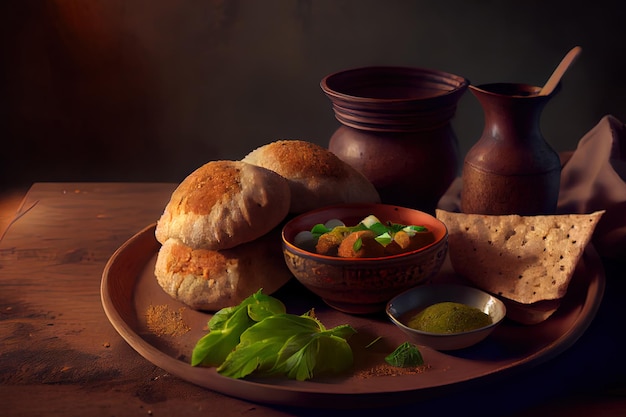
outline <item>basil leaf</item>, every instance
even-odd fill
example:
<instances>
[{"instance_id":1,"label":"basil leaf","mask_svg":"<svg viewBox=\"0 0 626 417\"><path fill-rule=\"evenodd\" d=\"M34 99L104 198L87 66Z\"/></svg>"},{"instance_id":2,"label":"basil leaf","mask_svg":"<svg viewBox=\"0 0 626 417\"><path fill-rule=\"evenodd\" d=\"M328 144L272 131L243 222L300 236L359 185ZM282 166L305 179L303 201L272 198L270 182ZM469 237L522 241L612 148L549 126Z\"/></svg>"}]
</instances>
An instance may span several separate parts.
<instances>
[{"instance_id":1,"label":"basil leaf","mask_svg":"<svg viewBox=\"0 0 626 417\"><path fill-rule=\"evenodd\" d=\"M254 324L272 315L285 313L285 306L279 299L263 294L260 290L245 299L237 306L224 308L218 311L208 322L209 332L196 343L192 352L191 365L219 366L240 342L240 337L244 331Z\"/></svg>"},{"instance_id":2,"label":"basil leaf","mask_svg":"<svg viewBox=\"0 0 626 417\"><path fill-rule=\"evenodd\" d=\"M338 335L325 333L321 335L318 339L316 362L313 369L315 375L332 374L336 374L344 371L353 365L353 353L351 348L347 341L347 339Z\"/></svg>"},{"instance_id":3,"label":"basil leaf","mask_svg":"<svg viewBox=\"0 0 626 417\"><path fill-rule=\"evenodd\" d=\"M191 365L217 366L222 363L229 354L239 343L240 336L253 322L249 317L246 309L235 309L220 329L211 330L196 343L192 352Z\"/></svg>"},{"instance_id":4,"label":"basil leaf","mask_svg":"<svg viewBox=\"0 0 626 417\"><path fill-rule=\"evenodd\" d=\"M396 350L386 357L385 361L389 364L396 367L411 367L423 365L424 361L420 351L416 346L408 342L405 342L396 348Z\"/></svg>"},{"instance_id":5,"label":"basil leaf","mask_svg":"<svg viewBox=\"0 0 626 417\"><path fill-rule=\"evenodd\" d=\"M344 337L350 337L355 331L348 325L338 326L334 329L328 330L316 319L307 315L278 314L266 318L247 329L241 336L241 342L236 348L217 369L220 374L235 378L242 378L252 373L262 376L283 375L293 379L304 380L312 378L315 373L342 370L352 365L352 350Z\"/></svg>"}]
</instances>

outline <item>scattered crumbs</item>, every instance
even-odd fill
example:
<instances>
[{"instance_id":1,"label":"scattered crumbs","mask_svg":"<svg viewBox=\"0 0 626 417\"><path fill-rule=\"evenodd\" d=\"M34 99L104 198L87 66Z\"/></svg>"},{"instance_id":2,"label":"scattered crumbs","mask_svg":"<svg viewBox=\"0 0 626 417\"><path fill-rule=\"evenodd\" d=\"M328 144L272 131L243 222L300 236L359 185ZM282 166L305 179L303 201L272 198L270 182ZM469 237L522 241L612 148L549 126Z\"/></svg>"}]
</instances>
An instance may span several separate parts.
<instances>
[{"instance_id":1,"label":"scattered crumbs","mask_svg":"<svg viewBox=\"0 0 626 417\"><path fill-rule=\"evenodd\" d=\"M356 376L363 379L375 377L386 376L392 376L411 375L420 374L425 372L432 367L429 365L425 365L414 367L405 367L407 368L395 367L387 364L383 364L367 369L356 372Z\"/></svg>"},{"instance_id":2,"label":"scattered crumbs","mask_svg":"<svg viewBox=\"0 0 626 417\"><path fill-rule=\"evenodd\" d=\"M185 309L183 306L176 311L172 310L166 305L158 305L156 306L150 305L146 312L147 323L148 329L159 336L179 336L188 332L191 329L183 322L182 314Z\"/></svg>"},{"instance_id":3,"label":"scattered crumbs","mask_svg":"<svg viewBox=\"0 0 626 417\"><path fill-rule=\"evenodd\" d=\"M104 342L103 345L103 347L108 348L111 346L109 342Z\"/></svg>"}]
</instances>

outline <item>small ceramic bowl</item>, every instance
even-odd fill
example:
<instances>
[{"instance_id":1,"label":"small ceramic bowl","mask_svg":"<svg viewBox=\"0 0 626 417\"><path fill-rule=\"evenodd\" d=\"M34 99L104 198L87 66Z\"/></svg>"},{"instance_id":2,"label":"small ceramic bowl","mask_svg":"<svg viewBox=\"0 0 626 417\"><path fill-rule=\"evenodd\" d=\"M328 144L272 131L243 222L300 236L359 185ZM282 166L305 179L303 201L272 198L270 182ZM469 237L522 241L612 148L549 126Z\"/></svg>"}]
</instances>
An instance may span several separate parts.
<instances>
[{"instance_id":1,"label":"small ceramic bowl","mask_svg":"<svg viewBox=\"0 0 626 417\"><path fill-rule=\"evenodd\" d=\"M448 234L445 225L439 220L427 213L408 208L382 204L348 204L322 208L297 216L285 224L282 231L283 253L287 265L296 279L311 291L319 296L330 306L340 311L355 314L365 314L383 311L388 301L396 295L410 288L429 282L440 270L447 253L448 243ZM435 238L434 242L417 250L395 255L371 258L344 258L322 255L298 247L293 241L299 232L310 230L315 225L337 219L350 226L356 225L369 215L373 215L383 222L390 222L407 225L423 225L433 232Z\"/></svg>"},{"instance_id":2,"label":"small ceramic bowl","mask_svg":"<svg viewBox=\"0 0 626 417\"><path fill-rule=\"evenodd\" d=\"M427 346L436 350L445 351L463 349L476 344L488 337L504 318L506 314L505 304L497 298L483 291L469 286L448 284L433 284L409 289L390 300L385 311L393 323L409 337L410 341L418 345ZM456 302L477 308L490 316L493 321L490 325L466 332L447 334L433 333L416 330L406 325L406 321L413 315L427 307L440 302Z\"/></svg>"}]
</instances>

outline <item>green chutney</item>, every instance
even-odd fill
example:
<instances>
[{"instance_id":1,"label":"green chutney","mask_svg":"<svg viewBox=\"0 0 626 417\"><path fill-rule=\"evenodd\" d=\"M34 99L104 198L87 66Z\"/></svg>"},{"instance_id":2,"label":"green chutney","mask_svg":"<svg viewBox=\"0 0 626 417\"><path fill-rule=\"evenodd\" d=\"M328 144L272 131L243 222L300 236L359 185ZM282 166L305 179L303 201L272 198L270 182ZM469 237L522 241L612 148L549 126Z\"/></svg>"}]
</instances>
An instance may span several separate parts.
<instances>
[{"instance_id":1,"label":"green chutney","mask_svg":"<svg viewBox=\"0 0 626 417\"><path fill-rule=\"evenodd\" d=\"M464 332L484 327L492 323L491 317L477 308L460 303L452 302L441 302L430 306L421 311L408 320L408 326L417 330L435 333L441 333L446 334Z\"/></svg>"}]
</instances>

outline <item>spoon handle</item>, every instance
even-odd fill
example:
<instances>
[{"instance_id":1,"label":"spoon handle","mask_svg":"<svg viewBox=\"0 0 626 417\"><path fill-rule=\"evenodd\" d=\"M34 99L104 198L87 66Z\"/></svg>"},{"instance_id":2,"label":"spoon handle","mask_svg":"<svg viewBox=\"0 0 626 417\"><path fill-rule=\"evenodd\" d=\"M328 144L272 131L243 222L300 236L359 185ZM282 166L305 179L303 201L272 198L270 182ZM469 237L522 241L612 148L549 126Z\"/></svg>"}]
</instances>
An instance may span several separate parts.
<instances>
[{"instance_id":1,"label":"spoon handle","mask_svg":"<svg viewBox=\"0 0 626 417\"><path fill-rule=\"evenodd\" d=\"M539 95L549 95L556 87L564 74L577 58L582 51L582 48L579 46L574 46L565 56L554 71L546 83L540 91Z\"/></svg>"}]
</instances>

